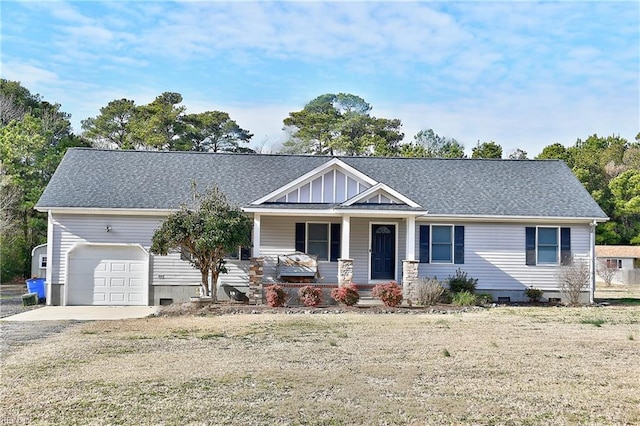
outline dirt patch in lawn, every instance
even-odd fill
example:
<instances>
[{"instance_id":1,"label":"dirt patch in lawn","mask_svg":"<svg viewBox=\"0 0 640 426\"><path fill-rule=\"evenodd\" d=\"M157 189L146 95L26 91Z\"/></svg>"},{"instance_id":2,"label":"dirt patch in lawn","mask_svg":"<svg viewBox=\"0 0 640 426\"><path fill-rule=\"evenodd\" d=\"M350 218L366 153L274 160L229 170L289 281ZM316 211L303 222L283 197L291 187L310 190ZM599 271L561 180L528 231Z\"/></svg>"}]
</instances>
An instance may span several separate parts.
<instances>
[{"instance_id":1,"label":"dirt patch in lawn","mask_svg":"<svg viewBox=\"0 0 640 426\"><path fill-rule=\"evenodd\" d=\"M182 316L85 323L3 357L0 410L7 419L26 424L399 424L640 424L640 310L633 308L515 308L509 307L455 314L369 315L346 313L333 315L279 314L268 315Z\"/></svg>"}]
</instances>

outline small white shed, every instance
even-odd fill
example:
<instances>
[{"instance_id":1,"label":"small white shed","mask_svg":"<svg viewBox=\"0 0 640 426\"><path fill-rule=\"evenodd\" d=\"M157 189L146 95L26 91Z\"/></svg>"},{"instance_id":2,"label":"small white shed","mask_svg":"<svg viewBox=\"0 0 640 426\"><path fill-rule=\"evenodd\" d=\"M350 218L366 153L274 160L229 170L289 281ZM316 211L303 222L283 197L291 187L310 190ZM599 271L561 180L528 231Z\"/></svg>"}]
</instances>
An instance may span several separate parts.
<instances>
[{"instance_id":1,"label":"small white shed","mask_svg":"<svg viewBox=\"0 0 640 426\"><path fill-rule=\"evenodd\" d=\"M31 258L31 277L46 278L47 260L47 244L42 244L37 246L32 249Z\"/></svg>"}]
</instances>

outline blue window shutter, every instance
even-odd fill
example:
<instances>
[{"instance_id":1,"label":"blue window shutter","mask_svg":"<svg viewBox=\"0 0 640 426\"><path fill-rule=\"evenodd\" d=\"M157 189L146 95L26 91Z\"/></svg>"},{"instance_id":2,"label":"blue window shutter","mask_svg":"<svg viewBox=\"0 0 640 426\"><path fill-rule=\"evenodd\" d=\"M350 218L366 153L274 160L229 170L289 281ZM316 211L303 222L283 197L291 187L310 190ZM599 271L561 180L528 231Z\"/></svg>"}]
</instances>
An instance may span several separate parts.
<instances>
[{"instance_id":1,"label":"blue window shutter","mask_svg":"<svg viewBox=\"0 0 640 426\"><path fill-rule=\"evenodd\" d=\"M526 227L526 265L536 265L536 227Z\"/></svg>"},{"instance_id":2,"label":"blue window shutter","mask_svg":"<svg viewBox=\"0 0 640 426\"><path fill-rule=\"evenodd\" d=\"M571 254L571 228L563 227L561 230L560 240L561 252L561 265L567 265L571 264L572 257Z\"/></svg>"},{"instance_id":3,"label":"blue window shutter","mask_svg":"<svg viewBox=\"0 0 640 426\"><path fill-rule=\"evenodd\" d=\"M341 224L337 223L331 223L331 234L330 257L330 261L337 261L341 256Z\"/></svg>"},{"instance_id":4,"label":"blue window shutter","mask_svg":"<svg viewBox=\"0 0 640 426\"><path fill-rule=\"evenodd\" d=\"M422 263L429 263L430 259L429 245L430 243L430 225L420 225L419 230L419 261Z\"/></svg>"},{"instance_id":5,"label":"blue window shutter","mask_svg":"<svg viewBox=\"0 0 640 426\"><path fill-rule=\"evenodd\" d=\"M295 250L299 252L306 252L306 223L295 223Z\"/></svg>"},{"instance_id":6,"label":"blue window shutter","mask_svg":"<svg viewBox=\"0 0 640 426\"><path fill-rule=\"evenodd\" d=\"M454 226L454 264L464 264L464 226Z\"/></svg>"}]
</instances>

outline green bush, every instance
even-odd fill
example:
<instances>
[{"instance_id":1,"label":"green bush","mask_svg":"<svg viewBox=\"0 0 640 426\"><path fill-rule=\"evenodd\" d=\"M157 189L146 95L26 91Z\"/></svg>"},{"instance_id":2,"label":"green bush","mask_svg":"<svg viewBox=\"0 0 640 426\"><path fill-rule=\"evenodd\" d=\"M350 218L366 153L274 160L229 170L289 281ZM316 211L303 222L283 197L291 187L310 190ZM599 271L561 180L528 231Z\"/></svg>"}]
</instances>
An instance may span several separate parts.
<instances>
[{"instance_id":1,"label":"green bush","mask_svg":"<svg viewBox=\"0 0 640 426\"><path fill-rule=\"evenodd\" d=\"M453 294L453 304L457 306L472 306L476 304L476 295L468 291L462 291Z\"/></svg>"},{"instance_id":2,"label":"green bush","mask_svg":"<svg viewBox=\"0 0 640 426\"><path fill-rule=\"evenodd\" d=\"M475 293L477 283L478 279L468 277L467 273L458 268L456 271L455 276L448 276L449 290L454 294L466 291L470 293Z\"/></svg>"},{"instance_id":3,"label":"green bush","mask_svg":"<svg viewBox=\"0 0 640 426\"><path fill-rule=\"evenodd\" d=\"M538 302L542 299L543 291L539 289L533 287L529 287L524 292L526 296L529 300L531 302Z\"/></svg>"}]
</instances>

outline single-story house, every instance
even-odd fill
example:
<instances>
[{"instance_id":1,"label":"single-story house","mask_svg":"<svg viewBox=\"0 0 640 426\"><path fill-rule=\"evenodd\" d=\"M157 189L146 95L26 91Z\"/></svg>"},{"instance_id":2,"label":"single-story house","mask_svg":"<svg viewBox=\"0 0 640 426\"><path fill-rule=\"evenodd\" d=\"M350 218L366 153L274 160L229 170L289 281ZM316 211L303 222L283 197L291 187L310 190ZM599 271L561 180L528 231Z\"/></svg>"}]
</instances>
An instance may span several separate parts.
<instances>
[{"instance_id":1,"label":"single-story house","mask_svg":"<svg viewBox=\"0 0 640 426\"><path fill-rule=\"evenodd\" d=\"M169 213L190 201L194 181L200 190L216 184L233 204L240 206L253 221L251 253L240 252L228 261L229 271L220 282L245 287L251 303L262 303L264 286L277 281L277 256L298 251L318 256L319 286L332 287L354 282L363 292L380 282L398 281L407 297L413 298L417 279L429 276L444 280L459 268L478 281L478 291L513 300L526 300L523 291L531 285L544 291L544 298L562 298L557 278L560 266L572 258L588 262L595 285L595 226L608 218L563 162L554 160L430 159L413 158L345 157L177 152L123 151L76 148L68 150L35 208L48 214L47 277L47 303L58 305L156 305L187 300L196 294L201 275L176 253L160 257L149 252L152 235ZM584 301L588 301L591 293L585 290Z\"/></svg>"},{"instance_id":2,"label":"single-story house","mask_svg":"<svg viewBox=\"0 0 640 426\"><path fill-rule=\"evenodd\" d=\"M604 245L596 245L595 249L596 255L596 268L598 273L603 269L615 269L612 282L628 285L633 285L640 284L640 246Z\"/></svg>"}]
</instances>

